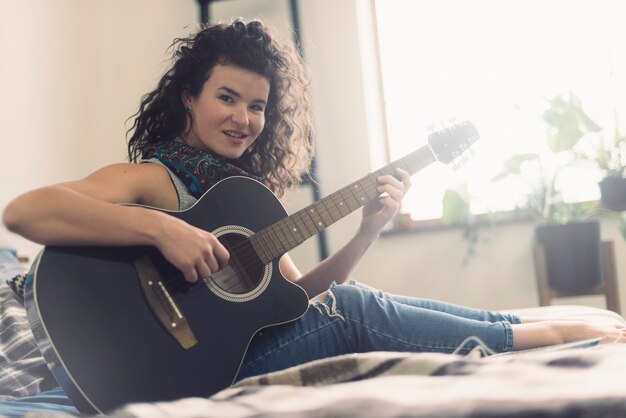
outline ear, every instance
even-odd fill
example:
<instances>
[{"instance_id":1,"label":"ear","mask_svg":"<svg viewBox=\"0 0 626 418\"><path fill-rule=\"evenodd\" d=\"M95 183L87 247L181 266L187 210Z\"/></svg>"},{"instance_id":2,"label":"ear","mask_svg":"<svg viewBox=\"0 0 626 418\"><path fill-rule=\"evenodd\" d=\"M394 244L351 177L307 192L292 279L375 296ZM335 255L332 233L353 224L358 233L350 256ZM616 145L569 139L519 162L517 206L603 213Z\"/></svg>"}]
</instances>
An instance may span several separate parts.
<instances>
[{"instance_id":1,"label":"ear","mask_svg":"<svg viewBox=\"0 0 626 418\"><path fill-rule=\"evenodd\" d=\"M182 90L181 97L182 103L185 108L190 107L190 106L192 102L192 96L188 89L186 89L186 88Z\"/></svg>"}]
</instances>

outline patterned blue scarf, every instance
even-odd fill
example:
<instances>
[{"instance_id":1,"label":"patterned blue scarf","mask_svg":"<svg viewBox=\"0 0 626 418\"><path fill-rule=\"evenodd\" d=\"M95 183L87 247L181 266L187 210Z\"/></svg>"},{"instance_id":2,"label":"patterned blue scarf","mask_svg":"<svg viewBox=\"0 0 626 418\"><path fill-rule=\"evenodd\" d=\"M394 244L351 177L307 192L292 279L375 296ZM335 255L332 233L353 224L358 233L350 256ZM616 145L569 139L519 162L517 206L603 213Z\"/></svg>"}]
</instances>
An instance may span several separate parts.
<instances>
[{"instance_id":1,"label":"patterned blue scarf","mask_svg":"<svg viewBox=\"0 0 626 418\"><path fill-rule=\"evenodd\" d=\"M148 146L142 151L142 159L156 158L180 178L194 197L199 198L209 189L219 181L231 176L245 176L263 182L264 177L253 174L240 167L241 161L222 157L210 151L205 151L191 147L181 140L159 142Z\"/></svg>"}]
</instances>

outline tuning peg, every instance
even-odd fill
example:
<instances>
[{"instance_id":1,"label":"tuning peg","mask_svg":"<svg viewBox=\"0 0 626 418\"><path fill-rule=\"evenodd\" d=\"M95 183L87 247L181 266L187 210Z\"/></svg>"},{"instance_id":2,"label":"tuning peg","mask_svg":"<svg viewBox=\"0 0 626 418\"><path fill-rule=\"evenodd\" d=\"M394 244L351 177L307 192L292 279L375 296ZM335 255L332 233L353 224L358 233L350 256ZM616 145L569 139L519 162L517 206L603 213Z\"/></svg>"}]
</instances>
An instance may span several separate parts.
<instances>
[{"instance_id":1,"label":"tuning peg","mask_svg":"<svg viewBox=\"0 0 626 418\"><path fill-rule=\"evenodd\" d=\"M459 157L453 162L453 171L457 171L469 161L470 157L469 155L465 154L464 154Z\"/></svg>"}]
</instances>

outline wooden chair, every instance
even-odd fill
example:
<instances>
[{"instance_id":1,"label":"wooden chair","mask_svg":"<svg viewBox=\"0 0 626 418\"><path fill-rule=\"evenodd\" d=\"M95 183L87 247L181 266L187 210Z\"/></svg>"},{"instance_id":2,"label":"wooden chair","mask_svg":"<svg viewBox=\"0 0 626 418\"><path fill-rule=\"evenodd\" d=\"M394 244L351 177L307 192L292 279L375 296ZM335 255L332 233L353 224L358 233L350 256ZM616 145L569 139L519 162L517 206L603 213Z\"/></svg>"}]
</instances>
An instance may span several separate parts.
<instances>
[{"instance_id":1,"label":"wooden chair","mask_svg":"<svg viewBox=\"0 0 626 418\"><path fill-rule=\"evenodd\" d=\"M550 305L553 298L590 295L605 295L607 309L620 314L620 307L617 280L617 274L614 253L614 245L612 241L602 242L602 262L603 282L592 288L580 290L555 289L550 287L549 283L544 248L539 245L535 246L534 251L534 260L539 298L539 304L542 306Z\"/></svg>"}]
</instances>

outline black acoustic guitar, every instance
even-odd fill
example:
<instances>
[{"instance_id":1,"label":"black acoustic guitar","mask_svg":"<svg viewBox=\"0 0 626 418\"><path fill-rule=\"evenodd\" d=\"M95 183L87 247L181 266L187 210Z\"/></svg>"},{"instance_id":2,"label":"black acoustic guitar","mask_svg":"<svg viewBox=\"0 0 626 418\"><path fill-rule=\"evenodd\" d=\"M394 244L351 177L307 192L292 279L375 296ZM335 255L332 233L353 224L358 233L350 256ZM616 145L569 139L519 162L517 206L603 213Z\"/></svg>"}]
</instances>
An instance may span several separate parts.
<instances>
[{"instance_id":1,"label":"black acoustic guitar","mask_svg":"<svg viewBox=\"0 0 626 418\"><path fill-rule=\"evenodd\" d=\"M308 306L308 297L303 289L283 278L277 263L283 254L378 196L376 176L394 173L396 166L414 173L436 160L449 163L479 138L472 123L464 122L430 134L428 145L289 216L274 195L259 182L243 177L231 177L216 184L189 210L164 212L215 234L231 253L230 262L224 270L192 285L152 247L46 246L34 265L34 273L26 283L26 305L30 324L39 346L54 376L81 413L105 413L130 402L166 401L187 397L207 397L231 385L237 374L251 338L262 328L295 320L304 314Z\"/></svg>"}]
</instances>

